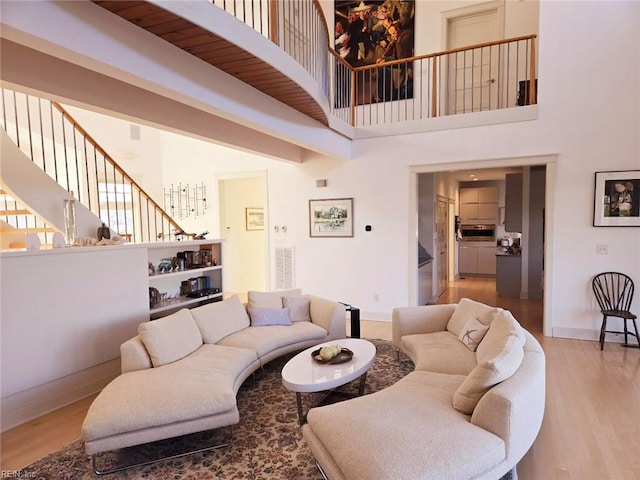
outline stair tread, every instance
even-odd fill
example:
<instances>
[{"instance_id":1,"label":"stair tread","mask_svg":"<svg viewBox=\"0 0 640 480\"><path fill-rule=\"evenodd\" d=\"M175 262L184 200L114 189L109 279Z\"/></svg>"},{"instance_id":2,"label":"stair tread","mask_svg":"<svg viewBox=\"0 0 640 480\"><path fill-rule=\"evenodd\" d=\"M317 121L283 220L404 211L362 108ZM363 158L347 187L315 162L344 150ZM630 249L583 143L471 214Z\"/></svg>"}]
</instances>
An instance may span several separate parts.
<instances>
[{"instance_id":1,"label":"stair tread","mask_svg":"<svg viewBox=\"0 0 640 480\"><path fill-rule=\"evenodd\" d=\"M26 209L19 209L15 210L0 210L0 216L6 216L25 215L33 215L31 214L33 213Z\"/></svg>"},{"instance_id":2,"label":"stair tread","mask_svg":"<svg viewBox=\"0 0 640 480\"><path fill-rule=\"evenodd\" d=\"M52 227L48 227L26 228L17 228L0 228L0 233L54 233L58 231L58 230Z\"/></svg>"}]
</instances>

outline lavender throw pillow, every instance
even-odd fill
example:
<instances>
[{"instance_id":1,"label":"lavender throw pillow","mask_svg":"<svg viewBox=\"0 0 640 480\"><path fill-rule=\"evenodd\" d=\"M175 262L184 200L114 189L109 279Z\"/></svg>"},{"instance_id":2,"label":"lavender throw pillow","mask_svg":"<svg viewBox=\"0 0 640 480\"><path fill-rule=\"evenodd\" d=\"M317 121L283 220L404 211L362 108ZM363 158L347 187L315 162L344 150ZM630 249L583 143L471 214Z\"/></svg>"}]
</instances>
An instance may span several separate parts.
<instances>
[{"instance_id":1,"label":"lavender throw pillow","mask_svg":"<svg viewBox=\"0 0 640 480\"><path fill-rule=\"evenodd\" d=\"M258 326L286 325L289 326L293 324L290 316L290 312L288 308L263 308L260 307L256 308L248 308L251 321L251 326Z\"/></svg>"}]
</instances>

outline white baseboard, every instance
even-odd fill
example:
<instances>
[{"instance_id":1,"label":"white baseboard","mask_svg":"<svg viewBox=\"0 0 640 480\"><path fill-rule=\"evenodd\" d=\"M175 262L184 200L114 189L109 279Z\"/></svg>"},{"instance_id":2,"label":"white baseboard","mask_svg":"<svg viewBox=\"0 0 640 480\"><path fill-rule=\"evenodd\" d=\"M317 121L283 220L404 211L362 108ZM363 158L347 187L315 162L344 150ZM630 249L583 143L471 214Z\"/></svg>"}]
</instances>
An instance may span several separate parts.
<instances>
[{"instance_id":1,"label":"white baseboard","mask_svg":"<svg viewBox=\"0 0 640 480\"><path fill-rule=\"evenodd\" d=\"M384 322L391 322L391 315L386 313L372 312L361 312L360 316L361 320L377 321Z\"/></svg>"},{"instance_id":2,"label":"white baseboard","mask_svg":"<svg viewBox=\"0 0 640 480\"><path fill-rule=\"evenodd\" d=\"M594 341L599 342L600 331L597 329L584 329L561 327L553 327L552 332L552 337L583 340ZM605 337L605 342L610 343L624 343L624 334L619 334L607 333ZM635 339L631 339L633 342Z\"/></svg>"},{"instance_id":3,"label":"white baseboard","mask_svg":"<svg viewBox=\"0 0 640 480\"><path fill-rule=\"evenodd\" d=\"M1 399L1 417L0 424L2 432L70 404L102 390L110 381L120 374L120 359L118 358L24 391L5 397Z\"/></svg>"}]
</instances>

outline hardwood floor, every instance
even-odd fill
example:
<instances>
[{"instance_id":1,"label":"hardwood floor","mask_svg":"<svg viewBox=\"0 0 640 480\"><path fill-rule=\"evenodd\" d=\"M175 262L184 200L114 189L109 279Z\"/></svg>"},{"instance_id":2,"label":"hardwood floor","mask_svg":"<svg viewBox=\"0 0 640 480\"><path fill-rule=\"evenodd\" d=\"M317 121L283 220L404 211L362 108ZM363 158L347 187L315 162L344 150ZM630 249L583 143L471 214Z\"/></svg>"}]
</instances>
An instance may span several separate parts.
<instances>
[{"instance_id":1,"label":"hardwood floor","mask_svg":"<svg viewBox=\"0 0 640 480\"><path fill-rule=\"evenodd\" d=\"M545 418L537 440L518 466L519 480L559 479L592 480L627 480L640 479L640 349L626 349L616 344L606 344L603 353L596 342L542 337L542 304L538 301L523 301L499 298L495 292L495 283L493 279L468 278L452 284L437 303L456 303L459 298L466 297L511 310L516 318L541 341L547 357L547 398ZM82 420L93 396L3 433L1 439L1 469L6 470L17 470L79 438ZM391 340L391 323L363 321L361 325L362 337Z\"/></svg>"}]
</instances>

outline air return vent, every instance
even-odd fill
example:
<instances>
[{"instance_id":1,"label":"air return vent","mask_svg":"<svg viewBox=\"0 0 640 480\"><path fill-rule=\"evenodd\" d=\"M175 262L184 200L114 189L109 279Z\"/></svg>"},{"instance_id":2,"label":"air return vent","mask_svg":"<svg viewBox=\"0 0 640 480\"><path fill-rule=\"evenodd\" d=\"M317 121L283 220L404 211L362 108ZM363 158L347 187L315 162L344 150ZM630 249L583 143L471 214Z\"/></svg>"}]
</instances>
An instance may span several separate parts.
<instances>
[{"instance_id":1,"label":"air return vent","mask_svg":"<svg viewBox=\"0 0 640 480\"><path fill-rule=\"evenodd\" d=\"M275 250L276 285L276 289L288 289L293 288L295 283L294 280L294 249L291 247L277 247Z\"/></svg>"}]
</instances>

